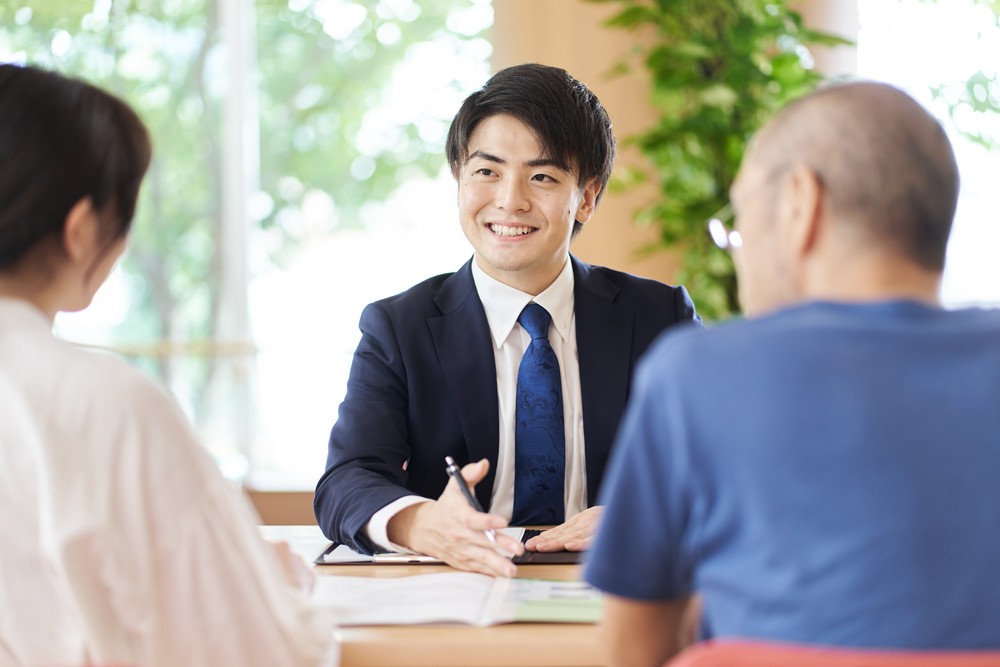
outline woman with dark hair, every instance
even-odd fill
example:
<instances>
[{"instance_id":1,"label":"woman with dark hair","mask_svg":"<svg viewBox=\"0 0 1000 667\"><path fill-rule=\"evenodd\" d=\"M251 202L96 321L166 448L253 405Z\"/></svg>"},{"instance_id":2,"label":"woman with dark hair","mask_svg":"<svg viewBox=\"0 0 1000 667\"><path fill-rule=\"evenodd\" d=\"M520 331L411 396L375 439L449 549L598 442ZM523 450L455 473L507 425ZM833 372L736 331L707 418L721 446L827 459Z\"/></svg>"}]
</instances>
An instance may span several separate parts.
<instances>
[{"instance_id":1,"label":"woman with dark hair","mask_svg":"<svg viewBox=\"0 0 1000 667\"><path fill-rule=\"evenodd\" d=\"M125 103L89 84L31 67L0 65L0 460L0 665L80 664L179 665L331 665L338 661L331 620L304 597L290 553L269 548L257 534L253 512L235 488L223 479L172 400L137 371L113 356L84 351L51 336L54 314L85 308L124 250L141 181L150 161L150 141L141 120Z\"/></svg>"}]
</instances>

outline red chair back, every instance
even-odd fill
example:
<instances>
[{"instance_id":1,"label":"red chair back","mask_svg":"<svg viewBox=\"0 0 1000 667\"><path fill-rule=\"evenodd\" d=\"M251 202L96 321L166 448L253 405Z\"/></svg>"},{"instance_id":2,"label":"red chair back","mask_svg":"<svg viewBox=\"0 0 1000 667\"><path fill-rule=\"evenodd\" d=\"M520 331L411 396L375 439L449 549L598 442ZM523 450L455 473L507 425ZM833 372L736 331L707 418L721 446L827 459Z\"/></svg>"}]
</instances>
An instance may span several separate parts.
<instances>
[{"instance_id":1,"label":"red chair back","mask_svg":"<svg viewBox=\"0 0 1000 667\"><path fill-rule=\"evenodd\" d=\"M666 667L1000 667L1000 651L944 651L860 649L736 640L718 640L701 643L691 647L667 663Z\"/></svg>"}]
</instances>

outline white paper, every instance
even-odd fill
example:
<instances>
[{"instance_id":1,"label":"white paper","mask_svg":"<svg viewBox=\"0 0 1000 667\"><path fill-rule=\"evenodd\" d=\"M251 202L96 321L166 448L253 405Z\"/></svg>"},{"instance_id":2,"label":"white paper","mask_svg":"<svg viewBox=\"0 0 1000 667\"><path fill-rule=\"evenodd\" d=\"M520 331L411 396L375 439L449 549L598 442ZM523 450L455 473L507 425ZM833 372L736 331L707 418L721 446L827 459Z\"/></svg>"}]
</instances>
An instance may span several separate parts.
<instances>
[{"instance_id":1,"label":"white paper","mask_svg":"<svg viewBox=\"0 0 1000 667\"><path fill-rule=\"evenodd\" d=\"M481 574L447 572L447 573L394 577L319 576L312 596L317 603L334 611L340 625L378 625L454 623L482 626L519 621L544 622L595 622L600 614L600 594L583 582L497 578Z\"/></svg>"},{"instance_id":2,"label":"white paper","mask_svg":"<svg viewBox=\"0 0 1000 667\"><path fill-rule=\"evenodd\" d=\"M339 625L363 625L453 623L478 625L482 623L486 600L494 581L490 576L473 573L452 573L394 577L318 576L312 598L322 606L332 609Z\"/></svg>"}]
</instances>

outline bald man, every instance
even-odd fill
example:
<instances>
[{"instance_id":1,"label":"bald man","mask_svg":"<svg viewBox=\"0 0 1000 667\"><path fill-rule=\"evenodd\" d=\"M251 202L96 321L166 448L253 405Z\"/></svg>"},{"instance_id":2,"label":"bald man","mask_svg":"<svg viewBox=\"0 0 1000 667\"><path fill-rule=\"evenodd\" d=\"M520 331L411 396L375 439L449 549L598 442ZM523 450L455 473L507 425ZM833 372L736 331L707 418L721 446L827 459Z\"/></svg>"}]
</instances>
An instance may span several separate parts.
<instances>
[{"instance_id":1,"label":"bald man","mask_svg":"<svg viewBox=\"0 0 1000 667\"><path fill-rule=\"evenodd\" d=\"M856 83L823 89L790 105L758 134L730 193L742 245L734 250L741 301L748 317L695 335L681 331L663 337L641 364L600 502L608 506L585 577L608 594L604 629L612 665L659 665L680 648L682 621L699 599L701 637L741 637L859 647L1000 648L1000 311L942 310L937 297L958 190L958 174L952 149L940 125L910 97L886 84Z\"/></svg>"}]
</instances>

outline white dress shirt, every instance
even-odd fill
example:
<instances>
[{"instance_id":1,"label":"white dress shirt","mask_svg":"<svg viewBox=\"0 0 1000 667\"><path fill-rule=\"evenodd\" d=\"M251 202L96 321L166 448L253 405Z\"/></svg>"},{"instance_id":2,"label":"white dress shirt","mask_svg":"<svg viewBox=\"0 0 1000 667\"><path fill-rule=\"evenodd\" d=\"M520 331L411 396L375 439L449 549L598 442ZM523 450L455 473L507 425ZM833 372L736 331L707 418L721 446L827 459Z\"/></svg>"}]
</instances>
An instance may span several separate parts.
<instances>
[{"instance_id":1,"label":"white dress shirt","mask_svg":"<svg viewBox=\"0 0 1000 667\"><path fill-rule=\"evenodd\" d=\"M49 320L27 302L0 297L0 526L0 665L130 664L144 667L241 665L262 667L335 665L339 659L332 618L284 580L274 551L259 538L254 511L196 441L186 419L171 399L138 371L112 355L82 350L53 337Z\"/></svg>"},{"instance_id":2,"label":"white dress shirt","mask_svg":"<svg viewBox=\"0 0 1000 667\"><path fill-rule=\"evenodd\" d=\"M489 511L510 520L513 510L515 455L515 419L517 374L523 354L530 342L530 336L516 321L525 306L533 301L544 307L552 317L549 333L549 340L559 362L563 400L566 457L564 495L566 519L587 508L587 488L582 405L575 323L574 276L568 257L562 271L548 288L535 297L499 282L486 274L476 261L472 261L472 273L477 291L483 304L492 339L496 366L500 430L497 466ZM405 496L379 510L367 524L367 533L374 543L384 548L404 550L388 540L387 527L389 520L405 507L428 500L418 496Z\"/></svg>"}]
</instances>

